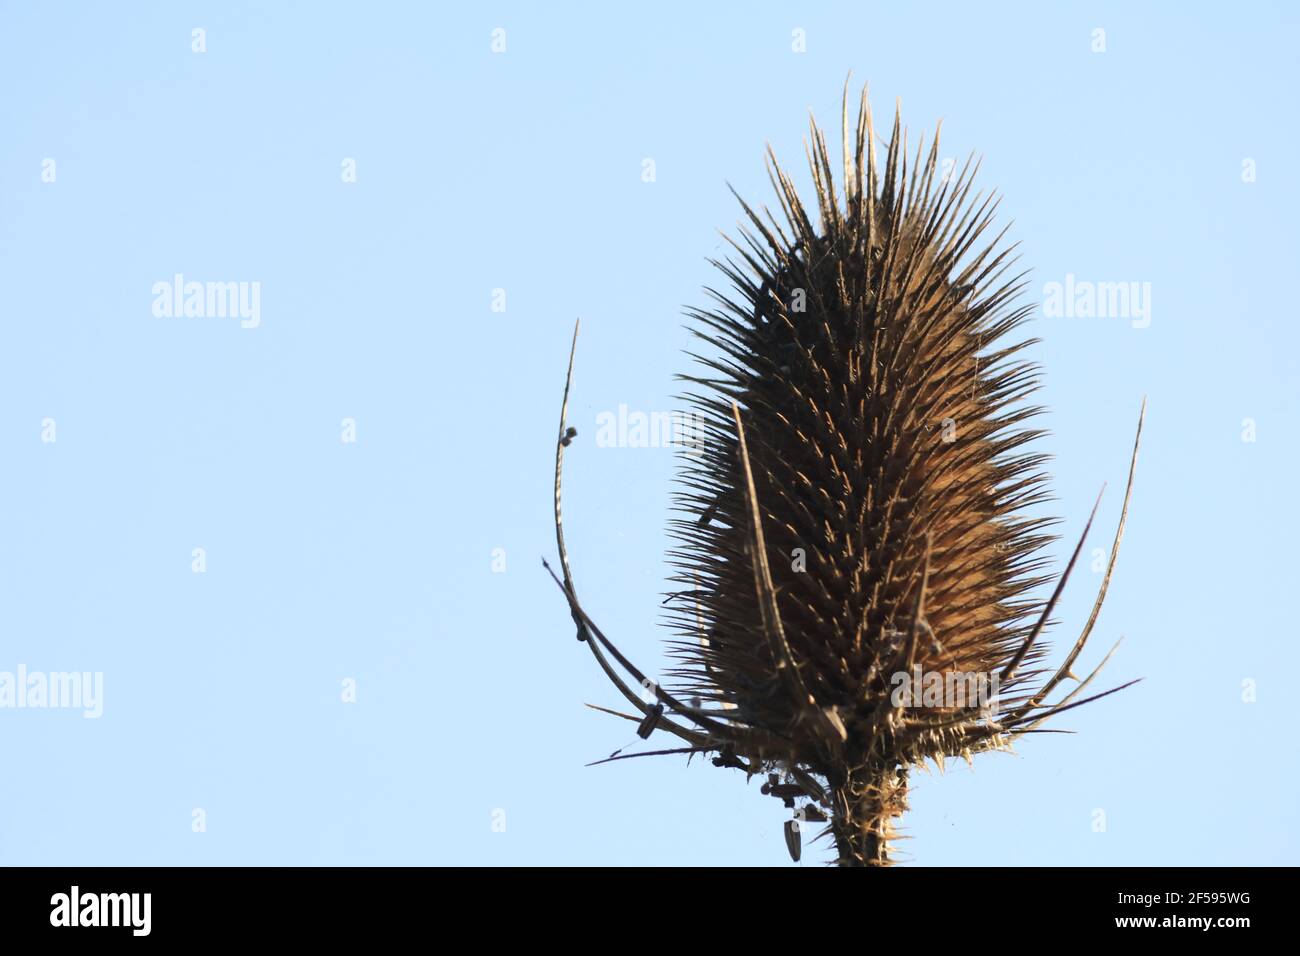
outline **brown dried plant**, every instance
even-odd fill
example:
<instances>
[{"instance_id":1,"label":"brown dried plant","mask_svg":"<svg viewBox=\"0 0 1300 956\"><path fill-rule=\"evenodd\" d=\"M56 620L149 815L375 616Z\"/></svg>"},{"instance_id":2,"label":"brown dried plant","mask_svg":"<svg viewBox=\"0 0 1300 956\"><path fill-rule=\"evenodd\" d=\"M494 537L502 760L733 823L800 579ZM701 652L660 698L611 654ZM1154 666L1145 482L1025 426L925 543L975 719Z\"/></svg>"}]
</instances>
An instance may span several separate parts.
<instances>
[{"instance_id":1,"label":"brown dried plant","mask_svg":"<svg viewBox=\"0 0 1300 956\"><path fill-rule=\"evenodd\" d=\"M768 777L762 789L796 811L785 833L794 859L801 853L801 823L825 821L840 865L888 865L898 817L907 809L908 769L1009 746L1049 717L1120 689L1081 698L1111 653L1082 682L1072 673L1102 607L1122 538L1138 449L1136 440L1118 527L1092 611L1062 664L1048 671L1041 636L1083 547L1092 515L1048 599L1036 599L1051 520L1025 514L1047 498L1044 456L1027 448L1042 432L1025 424L1043 410L1023 402L1038 386L1038 368L1019 356L1035 340L1005 341L1033 310L1011 305L1024 288L1024 273L1008 277L1015 247L999 248L1006 230L977 247L999 204L993 196L969 195L978 162L937 183L938 130L923 161L919 144L911 170L896 111L883 172L876 162L872 119L865 89L851 138L846 87L842 113L843 179L837 196L825 139L813 120L809 153L819 220L816 226L768 147L768 167L784 219L740 201L751 228L741 227L736 260L713 262L734 286L730 297L709 290L719 307L689 312L713 355L695 357L702 368L685 398L703 424L700 446L684 458L673 528L678 583L671 691L648 679L600 630L580 604L565 548L560 502L563 455L575 433L565 422L574 361L571 351L556 453L555 518L562 582L579 637L637 714L610 712L638 723L641 737L664 731L685 745L641 754L712 754L712 764ZM902 683L971 689L970 674L990 678L994 699L897 694ZM1055 703L1047 699L1068 678L1078 683Z\"/></svg>"}]
</instances>

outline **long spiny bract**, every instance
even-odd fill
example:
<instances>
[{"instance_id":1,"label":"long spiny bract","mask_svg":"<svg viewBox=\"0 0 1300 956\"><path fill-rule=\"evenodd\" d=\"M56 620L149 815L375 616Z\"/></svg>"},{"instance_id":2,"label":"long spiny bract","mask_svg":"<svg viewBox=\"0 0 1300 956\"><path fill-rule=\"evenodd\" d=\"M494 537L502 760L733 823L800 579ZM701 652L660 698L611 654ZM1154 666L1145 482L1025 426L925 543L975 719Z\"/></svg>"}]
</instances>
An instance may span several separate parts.
<instances>
[{"instance_id":1,"label":"long spiny bract","mask_svg":"<svg viewBox=\"0 0 1300 956\"><path fill-rule=\"evenodd\" d=\"M1073 698L1048 706L1044 698L1068 675L1091 630L1111 576L1109 568L1088 623L1065 664L1041 687L1030 689L1047 646L1039 640L1084 538L1048 602L1035 601L1050 520L1025 515L1047 497L1044 457L1028 448L1041 432L1025 424L1042 410L1023 401L1037 388L1037 367L1018 356L1034 340L1006 342L1032 308L1012 308L1024 275L1010 275L1013 247L979 243L992 221L997 201L970 195L976 165L937 183L938 138L909 165L897 112L883 172L875 160L871 115L865 89L851 143L845 105L842 197L837 195L824 137L813 121L809 154L817 201L817 225L769 151L769 169L785 222L740 201L748 219L732 258L715 264L735 288L729 296L710 290L718 308L689 312L713 356L696 356L705 373L682 378L696 386L685 397L701 422L699 445L685 458L671 529L679 545L671 552L684 599L669 614L681 637L673 642L675 693L653 687L658 702L649 706L614 673L601 648L645 680L587 618L574 593L559 517L559 475L566 438L563 413L557 459L556 514L566 597L594 653L650 729L664 729L686 740L689 752L717 752L716 765L776 773L766 789L788 801L805 796L825 811L841 865L888 864L895 820L906 808L908 767L1005 746ZM995 701L897 702L899 674L997 676Z\"/></svg>"}]
</instances>

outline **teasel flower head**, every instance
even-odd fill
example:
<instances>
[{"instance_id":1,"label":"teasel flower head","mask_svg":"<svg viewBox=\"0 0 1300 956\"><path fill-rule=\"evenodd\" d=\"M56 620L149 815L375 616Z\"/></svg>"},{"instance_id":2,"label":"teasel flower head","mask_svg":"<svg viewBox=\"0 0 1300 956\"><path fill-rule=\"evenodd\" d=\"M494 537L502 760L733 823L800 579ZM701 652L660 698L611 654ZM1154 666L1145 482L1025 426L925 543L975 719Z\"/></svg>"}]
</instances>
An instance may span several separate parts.
<instances>
[{"instance_id":1,"label":"teasel flower head","mask_svg":"<svg viewBox=\"0 0 1300 956\"><path fill-rule=\"evenodd\" d=\"M839 183L822 132L813 120L807 145L817 208L806 207L769 148L767 161L781 216L740 202L745 215L731 258L714 263L732 286L709 310L691 310L694 332L706 345L684 396L698 423L698 444L683 455L672 528L677 589L671 598L671 686L661 686L637 668L597 626L580 604L564 543L560 498L572 353L557 445L555 508L562 586L581 639L636 713L609 712L636 722L641 737L668 733L683 745L616 757L685 753L710 755L713 765L763 777L762 791L794 810L785 838L796 860L809 823L823 823L840 865L888 865L913 768L1008 747L1054 714L1105 695L1082 696L1108 658L1082 681L1073 672L1102 606L1123 533L1137 453L1136 440L1120 520L1093 610L1062 661L1050 667L1042 635L1086 539L1091 515L1061 575L1045 575L1051 520L1029 514L1049 496L1032 421L1043 409L1025 402L1038 385L1038 368L1021 356L1027 342L1014 334L1033 310L1014 302L1025 287L1004 231L988 238L998 201L972 191L977 162L946 178L938 172L938 134L911 161L897 111L882 169L866 89L851 130L846 84Z\"/></svg>"}]
</instances>

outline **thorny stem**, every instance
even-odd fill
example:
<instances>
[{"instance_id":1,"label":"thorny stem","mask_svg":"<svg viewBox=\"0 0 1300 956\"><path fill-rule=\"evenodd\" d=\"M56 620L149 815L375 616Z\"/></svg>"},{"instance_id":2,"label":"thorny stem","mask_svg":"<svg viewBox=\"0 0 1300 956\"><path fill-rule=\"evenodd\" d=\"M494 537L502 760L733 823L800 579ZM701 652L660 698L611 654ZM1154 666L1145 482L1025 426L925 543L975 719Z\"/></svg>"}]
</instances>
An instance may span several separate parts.
<instances>
[{"instance_id":1,"label":"thorny stem","mask_svg":"<svg viewBox=\"0 0 1300 956\"><path fill-rule=\"evenodd\" d=\"M907 810L907 769L879 764L856 768L832 783L832 816L830 828L837 850L837 865L844 867L890 866L890 840L894 836L893 821Z\"/></svg>"}]
</instances>

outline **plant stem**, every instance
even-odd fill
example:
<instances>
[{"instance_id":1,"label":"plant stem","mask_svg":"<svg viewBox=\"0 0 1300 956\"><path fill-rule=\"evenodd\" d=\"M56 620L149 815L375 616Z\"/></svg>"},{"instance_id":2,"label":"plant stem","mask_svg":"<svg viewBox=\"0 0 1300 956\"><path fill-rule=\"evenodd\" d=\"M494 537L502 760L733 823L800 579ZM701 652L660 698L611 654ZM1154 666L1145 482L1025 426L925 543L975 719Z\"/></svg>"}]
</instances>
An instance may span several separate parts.
<instances>
[{"instance_id":1,"label":"plant stem","mask_svg":"<svg viewBox=\"0 0 1300 956\"><path fill-rule=\"evenodd\" d=\"M849 867L890 866L890 841L894 834L892 820L906 811L907 777L905 768L869 764L846 773L838 780L833 782L833 810L831 829L836 844L838 865Z\"/></svg>"}]
</instances>

